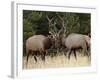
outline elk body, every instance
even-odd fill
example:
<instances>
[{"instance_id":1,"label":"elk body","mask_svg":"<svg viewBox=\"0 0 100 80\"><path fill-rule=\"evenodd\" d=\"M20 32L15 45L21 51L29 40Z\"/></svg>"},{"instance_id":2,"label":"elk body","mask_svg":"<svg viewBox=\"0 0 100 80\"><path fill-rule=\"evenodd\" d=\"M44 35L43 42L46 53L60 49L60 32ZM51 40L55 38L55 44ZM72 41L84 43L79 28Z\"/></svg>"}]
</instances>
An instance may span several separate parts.
<instances>
[{"instance_id":1,"label":"elk body","mask_svg":"<svg viewBox=\"0 0 100 80\"><path fill-rule=\"evenodd\" d=\"M73 52L76 59L76 50L81 48L85 54L86 53L88 56L87 47L86 40L84 36L85 35L74 33L70 34L69 33L68 37L63 37L62 40L63 45L69 50L68 59L70 59L70 56L73 50Z\"/></svg>"},{"instance_id":2,"label":"elk body","mask_svg":"<svg viewBox=\"0 0 100 80\"><path fill-rule=\"evenodd\" d=\"M51 42L50 38L47 37L42 35L35 35L27 39L26 44L26 48L27 58L27 62L25 63L29 63L28 62L29 55L33 55L36 62L37 62L37 58L36 57L37 55L41 55L42 60L46 61L45 60L45 56L47 51L50 47L51 46Z\"/></svg>"}]
</instances>

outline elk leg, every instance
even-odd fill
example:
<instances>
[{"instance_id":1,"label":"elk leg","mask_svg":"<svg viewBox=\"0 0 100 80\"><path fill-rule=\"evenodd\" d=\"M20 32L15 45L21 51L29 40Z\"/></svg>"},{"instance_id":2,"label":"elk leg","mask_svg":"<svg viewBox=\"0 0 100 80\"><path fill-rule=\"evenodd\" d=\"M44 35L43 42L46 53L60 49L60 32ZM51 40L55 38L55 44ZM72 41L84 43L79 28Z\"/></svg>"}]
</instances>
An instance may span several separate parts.
<instances>
[{"instance_id":1,"label":"elk leg","mask_svg":"<svg viewBox=\"0 0 100 80\"><path fill-rule=\"evenodd\" d=\"M35 62L37 62L37 57L36 59L37 53L37 51L33 51L32 54L32 55L34 58Z\"/></svg>"},{"instance_id":2,"label":"elk leg","mask_svg":"<svg viewBox=\"0 0 100 80\"><path fill-rule=\"evenodd\" d=\"M64 52L65 57L66 55L66 53Z\"/></svg>"},{"instance_id":3,"label":"elk leg","mask_svg":"<svg viewBox=\"0 0 100 80\"><path fill-rule=\"evenodd\" d=\"M70 50L68 57L69 60L70 58L70 57L72 50Z\"/></svg>"},{"instance_id":4,"label":"elk leg","mask_svg":"<svg viewBox=\"0 0 100 80\"><path fill-rule=\"evenodd\" d=\"M64 53L65 56L67 56L67 52L70 50L65 49L63 53Z\"/></svg>"},{"instance_id":5,"label":"elk leg","mask_svg":"<svg viewBox=\"0 0 100 80\"><path fill-rule=\"evenodd\" d=\"M27 57L26 66L28 64L28 60L30 53L30 51L28 51Z\"/></svg>"},{"instance_id":6,"label":"elk leg","mask_svg":"<svg viewBox=\"0 0 100 80\"><path fill-rule=\"evenodd\" d=\"M86 54L89 58L89 54L87 50L87 46L86 46L82 49L84 49L84 57Z\"/></svg>"},{"instance_id":7,"label":"elk leg","mask_svg":"<svg viewBox=\"0 0 100 80\"><path fill-rule=\"evenodd\" d=\"M76 61L77 59L76 54L76 50L74 48L73 52L74 50L74 54Z\"/></svg>"},{"instance_id":8,"label":"elk leg","mask_svg":"<svg viewBox=\"0 0 100 80\"><path fill-rule=\"evenodd\" d=\"M90 56L88 51L86 49L85 52L89 59L89 55Z\"/></svg>"},{"instance_id":9,"label":"elk leg","mask_svg":"<svg viewBox=\"0 0 100 80\"><path fill-rule=\"evenodd\" d=\"M45 61L45 58L46 52L44 52L42 58L43 61Z\"/></svg>"},{"instance_id":10,"label":"elk leg","mask_svg":"<svg viewBox=\"0 0 100 80\"><path fill-rule=\"evenodd\" d=\"M37 63L37 59L35 55L34 54L34 59Z\"/></svg>"}]
</instances>

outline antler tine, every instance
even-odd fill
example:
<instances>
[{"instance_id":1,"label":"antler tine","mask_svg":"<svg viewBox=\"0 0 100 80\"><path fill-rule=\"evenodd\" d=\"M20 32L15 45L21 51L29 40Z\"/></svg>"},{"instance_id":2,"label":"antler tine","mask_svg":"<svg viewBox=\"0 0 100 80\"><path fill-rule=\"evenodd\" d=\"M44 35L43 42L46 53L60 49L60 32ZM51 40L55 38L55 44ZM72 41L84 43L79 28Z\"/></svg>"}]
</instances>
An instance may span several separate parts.
<instances>
[{"instance_id":1,"label":"antler tine","mask_svg":"<svg viewBox=\"0 0 100 80\"><path fill-rule=\"evenodd\" d=\"M56 13L60 20L64 21L62 17L57 14L59 13Z\"/></svg>"},{"instance_id":2,"label":"antler tine","mask_svg":"<svg viewBox=\"0 0 100 80\"><path fill-rule=\"evenodd\" d=\"M63 27L58 31L58 35L59 34L63 31Z\"/></svg>"},{"instance_id":3,"label":"antler tine","mask_svg":"<svg viewBox=\"0 0 100 80\"><path fill-rule=\"evenodd\" d=\"M53 21L53 18L50 19L47 14L46 17L49 22L49 23Z\"/></svg>"},{"instance_id":4,"label":"antler tine","mask_svg":"<svg viewBox=\"0 0 100 80\"><path fill-rule=\"evenodd\" d=\"M48 16L46 15L47 20L49 21L50 20Z\"/></svg>"},{"instance_id":5,"label":"antler tine","mask_svg":"<svg viewBox=\"0 0 100 80\"><path fill-rule=\"evenodd\" d=\"M54 36L55 36L55 32L52 28L52 25L55 26L55 23L52 23L53 19L52 17L51 19L47 16L49 15L46 15L47 21L48 19L49 27L49 33Z\"/></svg>"},{"instance_id":6,"label":"antler tine","mask_svg":"<svg viewBox=\"0 0 100 80\"><path fill-rule=\"evenodd\" d=\"M58 16L58 13L56 13L59 18L62 22L61 25L62 23L62 28L60 29L58 33L60 34L62 30L65 34L66 30L65 25L64 26L64 21L63 16L62 18L59 14Z\"/></svg>"}]
</instances>

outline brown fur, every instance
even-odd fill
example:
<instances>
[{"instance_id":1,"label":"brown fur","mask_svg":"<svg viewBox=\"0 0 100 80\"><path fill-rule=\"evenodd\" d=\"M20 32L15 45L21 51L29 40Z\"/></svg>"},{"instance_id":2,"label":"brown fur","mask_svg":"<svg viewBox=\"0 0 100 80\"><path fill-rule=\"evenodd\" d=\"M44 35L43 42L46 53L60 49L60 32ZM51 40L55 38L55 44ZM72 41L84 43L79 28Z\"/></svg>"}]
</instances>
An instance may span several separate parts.
<instances>
[{"instance_id":1,"label":"brown fur","mask_svg":"<svg viewBox=\"0 0 100 80\"><path fill-rule=\"evenodd\" d=\"M50 38L47 37L42 35L37 35L33 36L28 39L27 38L26 45L27 58L26 65L28 62L29 55L33 55L36 62L37 62L37 60L36 56L41 56L42 60L46 61L45 60L45 56L47 52L47 51L51 46L51 42Z\"/></svg>"},{"instance_id":2,"label":"brown fur","mask_svg":"<svg viewBox=\"0 0 100 80\"><path fill-rule=\"evenodd\" d=\"M52 43L51 42L50 38L46 38L46 40L45 38L43 42L44 44L44 50L49 49L50 48Z\"/></svg>"},{"instance_id":3,"label":"brown fur","mask_svg":"<svg viewBox=\"0 0 100 80\"><path fill-rule=\"evenodd\" d=\"M62 44L66 46L66 48L70 51L68 57L70 60L70 56L73 50L75 58L76 58L76 50L79 49L83 49L84 53L86 53L88 56L87 50L87 46L86 41L84 35L75 33L71 33L73 34L68 35L68 37L63 37L62 42Z\"/></svg>"}]
</instances>

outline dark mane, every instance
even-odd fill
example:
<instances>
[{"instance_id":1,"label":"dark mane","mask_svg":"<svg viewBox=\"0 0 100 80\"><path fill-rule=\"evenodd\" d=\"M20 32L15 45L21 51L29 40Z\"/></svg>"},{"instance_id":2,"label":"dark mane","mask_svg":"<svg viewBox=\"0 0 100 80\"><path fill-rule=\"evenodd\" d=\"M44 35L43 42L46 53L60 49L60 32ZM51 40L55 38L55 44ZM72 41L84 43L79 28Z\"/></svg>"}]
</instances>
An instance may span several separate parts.
<instances>
[{"instance_id":1,"label":"dark mane","mask_svg":"<svg viewBox=\"0 0 100 80\"><path fill-rule=\"evenodd\" d=\"M44 49L49 49L51 46L51 42L50 38L47 37L43 42L44 46Z\"/></svg>"}]
</instances>

